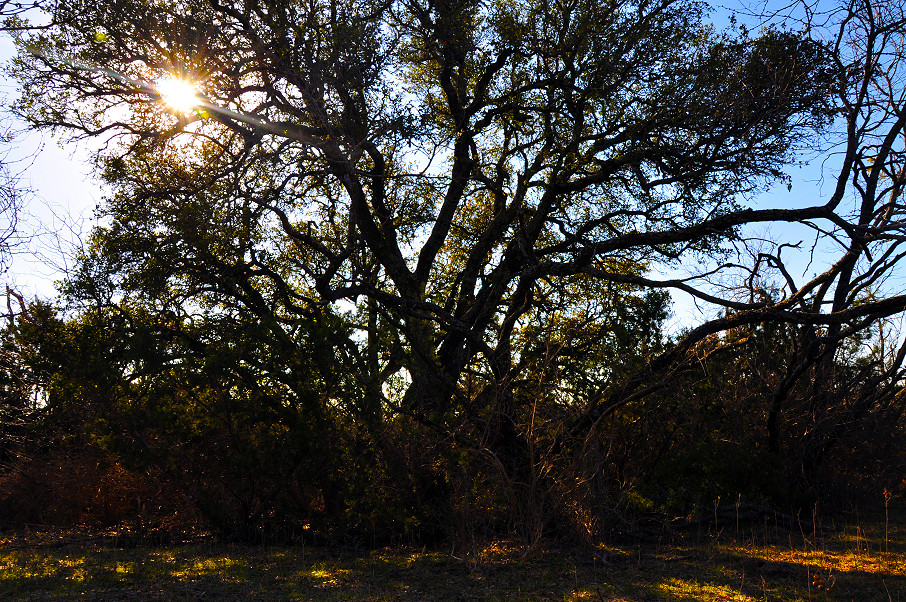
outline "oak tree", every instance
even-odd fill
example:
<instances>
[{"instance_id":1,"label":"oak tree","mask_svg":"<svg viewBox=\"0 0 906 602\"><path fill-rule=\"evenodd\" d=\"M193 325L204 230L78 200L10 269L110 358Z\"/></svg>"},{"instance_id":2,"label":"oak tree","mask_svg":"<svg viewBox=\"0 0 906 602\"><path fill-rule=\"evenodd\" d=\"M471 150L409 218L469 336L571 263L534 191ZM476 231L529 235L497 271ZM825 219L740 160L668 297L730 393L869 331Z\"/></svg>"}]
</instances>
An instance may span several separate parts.
<instances>
[{"instance_id":1,"label":"oak tree","mask_svg":"<svg viewBox=\"0 0 906 602\"><path fill-rule=\"evenodd\" d=\"M401 415L488 459L516 483L534 483L541 467L590 435L603 417L662 389L696 346L718 332L768 322L803 324L811 334L774 394L769 429L778 429L786 392L808 370L831 361L848 337L906 308L906 294L884 283L902 257L903 125L902 8L885 0L841 6L822 27L786 20L757 30L715 31L702 4L686 1L278 0L58 1L47 29L19 34L20 113L35 126L102 141L96 167L113 189L69 297L113 312L127 304L180 325L227 318L261 328L271 343L290 349L317 315L345 323L333 353L363 391L354 412L367 425ZM841 150L836 186L829 198L808 198L799 207L769 207L758 197L804 151L832 146ZM753 226L795 223L808 227L840 256L804 282L783 262L789 245L765 243L755 252ZM660 333L668 290L682 291L716 310L714 316L671 341ZM893 384L902 364L902 350L883 377ZM683 277L658 277L656 273L684 267Z\"/></svg>"}]
</instances>

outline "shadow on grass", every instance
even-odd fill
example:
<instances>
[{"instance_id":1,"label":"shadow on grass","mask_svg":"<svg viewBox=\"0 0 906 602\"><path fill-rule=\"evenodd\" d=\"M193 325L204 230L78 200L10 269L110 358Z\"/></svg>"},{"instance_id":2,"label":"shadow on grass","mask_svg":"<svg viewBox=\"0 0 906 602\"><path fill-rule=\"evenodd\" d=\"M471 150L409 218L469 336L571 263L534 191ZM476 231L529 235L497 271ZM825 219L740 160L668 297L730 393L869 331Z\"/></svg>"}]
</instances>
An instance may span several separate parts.
<instances>
[{"instance_id":1,"label":"shadow on grass","mask_svg":"<svg viewBox=\"0 0 906 602\"><path fill-rule=\"evenodd\" d=\"M678 541L670 545L608 548L595 555L584 552L548 550L538 558L523 559L518 545L499 543L479 551L478 560L459 560L442 551L387 549L361 555L335 554L323 548L230 546L205 543L181 546L120 549L96 541L30 545L27 537L8 539L0 547L0 600L530 600L889 600L906 599L906 556L899 544L887 554L880 548L885 542L867 533L855 542L847 530L818 545L805 539L795 545L791 536L786 547L776 542L737 544L712 540L703 544Z\"/></svg>"}]
</instances>

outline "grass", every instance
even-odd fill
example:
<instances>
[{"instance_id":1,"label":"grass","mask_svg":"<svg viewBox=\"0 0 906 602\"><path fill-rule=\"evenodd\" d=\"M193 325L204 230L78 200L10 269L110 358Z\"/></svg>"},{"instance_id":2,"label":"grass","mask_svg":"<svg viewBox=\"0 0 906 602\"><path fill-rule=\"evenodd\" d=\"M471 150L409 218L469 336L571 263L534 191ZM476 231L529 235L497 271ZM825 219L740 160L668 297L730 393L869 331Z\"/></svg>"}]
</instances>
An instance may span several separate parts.
<instances>
[{"instance_id":1,"label":"grass","mask_svg":"<svg viewBox=\"0 0 906 602\"><path fill-rule=\"evenodd\" d=\"M596 548L548 549L530 558L523 558L523 548L512 542L498 542L476 550L467 558L458 558L448 550L392 548L354 554L303 546L249 546L218 544L208 541L175 546L123 548L112 538L68 532L10 533L0 536L0 600L572 600L906 600L906 526L881 523L841 528L824 534L761 527L731 534L701 532L674 537L659 544L638 543Z\"/></svg>"}]
</instances>

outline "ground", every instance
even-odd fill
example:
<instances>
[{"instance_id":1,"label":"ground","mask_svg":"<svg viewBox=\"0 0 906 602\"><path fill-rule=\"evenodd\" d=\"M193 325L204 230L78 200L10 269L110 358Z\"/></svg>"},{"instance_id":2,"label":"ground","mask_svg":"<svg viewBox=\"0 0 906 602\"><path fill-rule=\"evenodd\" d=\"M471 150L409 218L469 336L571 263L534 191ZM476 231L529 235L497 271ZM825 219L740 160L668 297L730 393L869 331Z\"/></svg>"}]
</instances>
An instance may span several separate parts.
<instances>
[{"instance_id":1,"label":"ground","mask_svg":"<svg viewBox=\"0 0 906 602\"><path fill-rule=\"evenodd\" d=\"M0 533L0 600L548 600L906 600L906 526L881 520L870 522L854 521L844 526L831 524L820 530L788 529L766 525L726 527L719 531L705 525L693 531L673 533L659 541L623 538L620 544L605 546L552 544L527 556L519 542L501 541L461 549L396 547L373 550L279 545L228 545L201 538L178 545L153 546L113 533L21 529Z\"/></svg>"}]
</instances>

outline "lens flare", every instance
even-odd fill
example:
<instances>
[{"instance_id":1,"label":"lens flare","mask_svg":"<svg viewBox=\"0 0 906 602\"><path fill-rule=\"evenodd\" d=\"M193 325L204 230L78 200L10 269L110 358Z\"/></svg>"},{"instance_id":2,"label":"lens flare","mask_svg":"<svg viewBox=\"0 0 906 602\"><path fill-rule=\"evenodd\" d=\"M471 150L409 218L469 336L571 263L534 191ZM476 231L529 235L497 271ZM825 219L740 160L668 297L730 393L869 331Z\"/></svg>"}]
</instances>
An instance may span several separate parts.
<instances>
[{"instance_id":1,"label":"lens flare","mask_svg":"<svg viewBox=\"0 0 906 602\"><path fill-rule=\"evenodd\" d=\"M156 88L160 96L163 103L173 111L183 113L191 113L199 103L198 92L194 83L186 80L173 77L165 77L158 80L156 84Z\"/></svg>"}]
</instances>

